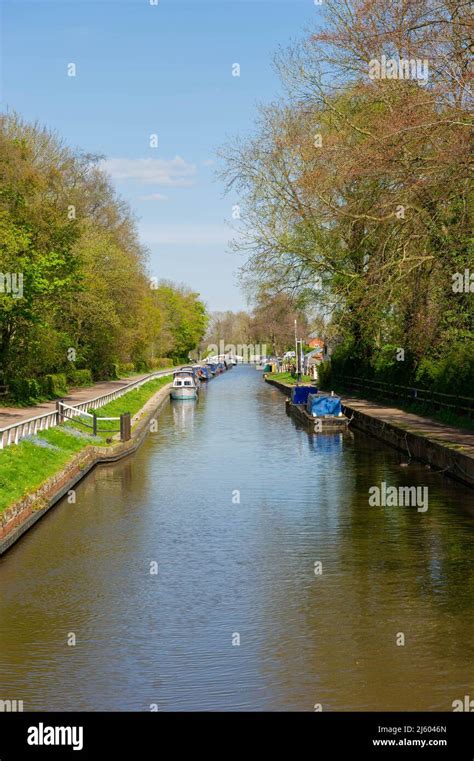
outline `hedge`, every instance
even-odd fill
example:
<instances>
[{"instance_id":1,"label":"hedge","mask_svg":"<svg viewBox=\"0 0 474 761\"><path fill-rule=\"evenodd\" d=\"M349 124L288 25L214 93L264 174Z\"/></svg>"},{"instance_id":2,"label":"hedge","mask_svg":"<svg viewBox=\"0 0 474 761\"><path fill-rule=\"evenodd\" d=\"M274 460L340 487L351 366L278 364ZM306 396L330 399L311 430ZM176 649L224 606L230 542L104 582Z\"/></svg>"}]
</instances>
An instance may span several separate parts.
<instances>
[{"instance_id":1,"label":"hedge","mask_svg":"<svg viewBox=\"0 0 474 761\"><path fill-rule=\"evenodd\" d=\"M68 390L66 376L64 373L58 373L56 374L50 374L46 375L44 379L45 389L48 396L55 397L59 397L63 395L67 394Z\"/></svg>"},{"instance_id":2,"label":"hedge","mask_svg":"<svg viewBox=\"0 0 474 761\"><path fill-rule=\"evenodd\" d=\"M12 379L9 384L9 391L13 399L17 402L33 402L39 400L44 395L40 384L36 379L28 378L24 378L20 379Z\"/></svg>"},{"instance_id":3,"label":"hedge","mask_svg":"<svg viewBox=\"0 0 474 761\"><path fill-rule=\"evenodd\" d=\"M93 381L91 371L88 369L72 369L67 372L67 381L72 385L78 387L85 386L89 386L93 384Z\"/></svg>"},{"instance_id":4,"label":"hedge","mask_svg":"<svg viewBox=\"0 0 474 761\"><path fill-rule=\"evenodd\" d=\"M467 344L458 345L440 357L425 357L420 360L416 360L406 352L402 361L396 358L399 347L387 344L375 351L370 359L360 355L356 346L341 345L336 348L329 362L325 362L318 366L318 371L321 387L344 385L344 378L353 377L361 377L383 382L430 390L457 396L474 397L474 347Z\"/></svg>"}]
</instances>

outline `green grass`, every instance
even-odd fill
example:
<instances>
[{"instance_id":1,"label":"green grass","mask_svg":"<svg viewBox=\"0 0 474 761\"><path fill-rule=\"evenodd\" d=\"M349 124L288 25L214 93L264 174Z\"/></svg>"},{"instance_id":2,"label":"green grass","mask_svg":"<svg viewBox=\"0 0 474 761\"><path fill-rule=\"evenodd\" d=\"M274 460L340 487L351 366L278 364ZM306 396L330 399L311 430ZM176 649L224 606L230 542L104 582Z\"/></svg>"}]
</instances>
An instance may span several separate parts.
<instances>
[{"instance_id":1,"label":"green grass","mask_svg":"<svg viewBox=\"0 0 474 761\"><path fill-rule=\"evenodd\" d=\"M51 449L40 447L27 440L23 440L17 445L11 445L0 452L0 512L32 491L64 466L73 456L87 445L88 441L66 434L59 428L46 431L41 434L41 438L57 447L57 449Z\"/></svg>"},{"instance_id":2,"label":"green grass","mask_svg":"<svg viewBox=\"0 0 474 761\"><path fill-rule=\"evenodd\" d=\"M17 445L12 445L0 451L0 512L18 500L33 492L63 467L79 452L91 444L107 446L106 438L114 435L99 430L113 425L118 428L119 421L110 422L106 421L99 428L98 437L79 438L61 426L44 431L34 439L52 444L56 449L39 446L28 440L23 440ZM151 381L99 409L96 414L103 416L118 416L123 412L130 412L133 417L156 392L170 381L171 376L166 376ZM87 435L92 431L76 421L68 421L67 426Z\"/></svg>"},{"instance_id":3,"label":"green grass","mask_svg":"<svg viewBox=\"0 0 474 761\"><path fill-rule=\"evenodd\" d=\"M266 378L273 380L276 380L287 385L296 385L298 382L296 376L292 376L289 372L286 373L265 373ZM316 386L316 382L310 376L306 375L302 375L301 383L314 383Z\"/></svg>"},{"instance_id":4,"label":"green grass","mask_svg":"<svg viewBox=\"0 0 474 761\"><path fill-rule=\"evenodd\" d=\"M156 392L172 380L172 375L157 378L149 381L138 388L129 392L125 395L99 409L96 413L101 416L108 416L112 417L117 416L124 412L130 412L132 418ZM98 430L109 427L112 425L118 426L120 422L105 421L105 424L99 424Z\"/></svg>"}]
</instances>

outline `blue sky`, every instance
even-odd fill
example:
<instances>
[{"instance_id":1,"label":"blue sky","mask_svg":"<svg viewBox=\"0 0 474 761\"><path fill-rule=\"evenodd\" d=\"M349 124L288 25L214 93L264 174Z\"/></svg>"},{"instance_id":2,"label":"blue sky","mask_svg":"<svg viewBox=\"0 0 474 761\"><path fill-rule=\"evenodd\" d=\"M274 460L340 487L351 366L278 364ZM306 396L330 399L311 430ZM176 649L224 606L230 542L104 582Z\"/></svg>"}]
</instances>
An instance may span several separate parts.
<instances>
[{"instance_id":1,"label":"blue sky","mask_svg":"<svg viewBox=\"0 0 474 761\"><path fill-rule=\"evenodd\" d=\"M267 102L277 97L281 89L271 61L276 49L304 36L306 28L315 27L321 12L312 0L220 0L208 1L159 0L156 7L147 0L2 0L1 110L15 110L28 120L37 120L58 132L69 145L107 156L107 167L120 194L128 200L139 220L140 237L150 250L150 274L186 284L199 291L211 310L246 308L246 302L235 274L243 259L227 249L232 232L227 223L238 197L223 197L223 188L214 175L218 165L216 150L233 135L251 132L258 102ZM68 63L76 64L76 77L67 76ZM241 77L231 76L234 62L241 66ZM149 147L151 134L158 134L158 148Z\"/></svg>"}]
</instances>

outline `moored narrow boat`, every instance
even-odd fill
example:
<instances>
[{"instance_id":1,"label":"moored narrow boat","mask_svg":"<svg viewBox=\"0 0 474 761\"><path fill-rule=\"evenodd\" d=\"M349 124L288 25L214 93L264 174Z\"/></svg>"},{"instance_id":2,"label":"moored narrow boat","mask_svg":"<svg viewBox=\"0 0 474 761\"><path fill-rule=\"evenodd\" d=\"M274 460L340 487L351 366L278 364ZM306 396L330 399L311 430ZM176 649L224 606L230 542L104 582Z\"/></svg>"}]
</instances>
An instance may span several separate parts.
<instances>
[{"instance_id":1,"label":"moored narrow boat","mask_svg":"<svg viewBox=\"0 0 474 761\"><path fill-rule=\"evenodd\" d=\"M300 422L307 426L312 433L328 433L339 432L347 430L349 420L343 413L341 407L341 401L338 397L318 392L315 387L305 386L297 386L292 389L291 398L286 400L286 410Z\"/></svg>"},{"instance_id":2,"label":"moored narrow boat","mask_svg":"<svg viewBox=\"0 0 474 761\"><path fill-rule=\"evenodd\" d=\"M207 367L203 366L199 366L197 370L197 373L199 378L201 382L206 382L210 380L211 375L210 371Z\"/></svg>"}]
</instances>

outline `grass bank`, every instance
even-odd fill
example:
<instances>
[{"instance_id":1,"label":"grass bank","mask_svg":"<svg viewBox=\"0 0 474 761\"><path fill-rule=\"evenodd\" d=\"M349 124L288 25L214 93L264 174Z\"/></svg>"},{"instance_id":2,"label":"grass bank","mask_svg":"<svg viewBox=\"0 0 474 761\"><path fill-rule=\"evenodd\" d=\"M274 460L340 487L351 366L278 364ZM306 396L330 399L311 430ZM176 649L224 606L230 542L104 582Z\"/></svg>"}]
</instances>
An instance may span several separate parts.
<instances>
[{"instance_id":1,"label":"grass bank","mask_svg":"<svg viewBox=\"0 0 474 761\"><path fill-rule=\"evenodd\" d=\"M154 379L149 381L138 388L130 391L123 396L99 409L96 413L101 416L112 417L120 416L124 412L130 412L132 417L139 412L148 400L161 388L172 380L172 375ZM104 429L110 427L111 423L107 421L102 423L98 420L98 435ZM77 425L84 429L79 423Z\"/></svg>"},{"instance_id":2,"label":"grass bank","mask_svg":"<svg viewBox=\"0 0 474 761\"><path fill-rule=\"evenodd\" d=\"M111 426L110 422L99 423L97 437L92 436L91 431L75 419L57 427L44 431L39 435L26 438L17 445L12 445L0 451L0 512L37 489L48 479L57 473L79 452L91 444L98 446L108 446L107 439L113 435L102 430ZM97 415L114 417L129 411L133 417L154 394L171 380L171 375L151 380L140 387L127 393L96 411ZM118 421L112 425L118 426Z\"/></svg>"},{"instance_id":3,"label":"grass bank","mask_svg":"<svg viewBox=\"0 0 474 761\"><path fill-rule=\"evenodd\" d=\"M275 380L288 385L296 385L298 382L297 378L290 373L280 373L266 373L265 377L271 380ZM302 375L300 383L313 383L317 385L315 381L310 376L306 375Z\"/></svg>"}]
</instances>

